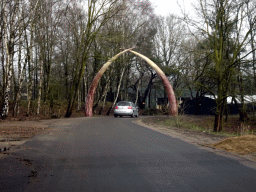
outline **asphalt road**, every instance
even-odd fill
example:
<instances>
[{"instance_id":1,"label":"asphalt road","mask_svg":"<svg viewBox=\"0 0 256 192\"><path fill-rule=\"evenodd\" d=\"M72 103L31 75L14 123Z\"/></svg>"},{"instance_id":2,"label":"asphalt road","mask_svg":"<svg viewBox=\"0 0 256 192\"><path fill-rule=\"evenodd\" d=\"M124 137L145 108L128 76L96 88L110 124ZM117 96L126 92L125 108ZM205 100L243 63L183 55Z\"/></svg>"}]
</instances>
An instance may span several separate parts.
<instances>
[{"instance_id":1,"label":"asphalt road","mask_svg":"<svg viewBox=\"0 0 256 192\"><path fill-rule=\"evenodd\" d=\"M5 158L0 160L0 192L79 192L130 192L134 191L143 192L174 192L178 191L193 192L230 191L235 192L237 191L256 192L256 170L246 166L235 160L225 157L216 155L212 152L197 147L181 140L160 133L133 123L131 118L96 117L94 118L81 118L70 120L66 119L54 126L50 134L37 136L25 143L22 147Z\"/></svg>"}]
</instances>

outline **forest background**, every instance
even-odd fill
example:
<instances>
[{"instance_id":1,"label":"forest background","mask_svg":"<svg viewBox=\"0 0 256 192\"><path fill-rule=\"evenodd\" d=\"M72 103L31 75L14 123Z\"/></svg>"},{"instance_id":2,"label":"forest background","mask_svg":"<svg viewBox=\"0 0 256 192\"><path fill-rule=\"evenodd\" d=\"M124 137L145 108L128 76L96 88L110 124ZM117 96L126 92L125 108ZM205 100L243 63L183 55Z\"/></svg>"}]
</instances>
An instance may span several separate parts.
<instances>
[{"instance_id":1,"label":"forest background","mask_svg":"<svg viewBox=\"0 0 256 192\"><path fill-rule=\"evenodd\" d=\"M206 95L214 97L216 104L214 125L213 130L222 131L224 113L227 117L227 98L231 97L234 102L238 103L240 121L244 121L249 118L245 99L245 95L255 95L256 79L255 36L256 0L195 0L193 17L184 12L182 17L172 14L165 16L159 16L154 13L154 8L149 0L58 0L2 0L0 4L0 63L0 92L1 118L16 117L22 118L33 116L61 116L70 117L75 112L83 112L87 94L92 80L104 63L125 48L135 47L136 51L146 56L156 63L165 73L172 85L177 99L186 96L199 100ZM155 108L150 101L157 98L156 93L161 93L163 98L167 98L160 78L144 61L134 55L127 53L112 64L102 77L96 92L94 108L96 114L110 114L117 100L133 100L142 110L147 103L147 108ZM64 109L66 114L60 114Z\"/></svg>"}]
</instances>

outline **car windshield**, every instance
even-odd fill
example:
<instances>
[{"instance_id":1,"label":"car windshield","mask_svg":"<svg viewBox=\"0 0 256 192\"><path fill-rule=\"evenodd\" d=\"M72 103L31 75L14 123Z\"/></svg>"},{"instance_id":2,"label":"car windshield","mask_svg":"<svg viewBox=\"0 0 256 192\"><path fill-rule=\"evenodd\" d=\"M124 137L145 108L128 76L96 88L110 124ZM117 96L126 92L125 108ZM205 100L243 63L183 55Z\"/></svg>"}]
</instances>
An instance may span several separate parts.
<instances>
[{"instance_id":1,"label":"car windshield","mask_svg":"<svg viewBox=\"0 0 256 192\"><path fill-rule=\"evenodd\" d=\"M130 103L128 102L122 101L124 102L121 102L117 103L117 106L130 106Z\"/></svg>"}]
</instances>

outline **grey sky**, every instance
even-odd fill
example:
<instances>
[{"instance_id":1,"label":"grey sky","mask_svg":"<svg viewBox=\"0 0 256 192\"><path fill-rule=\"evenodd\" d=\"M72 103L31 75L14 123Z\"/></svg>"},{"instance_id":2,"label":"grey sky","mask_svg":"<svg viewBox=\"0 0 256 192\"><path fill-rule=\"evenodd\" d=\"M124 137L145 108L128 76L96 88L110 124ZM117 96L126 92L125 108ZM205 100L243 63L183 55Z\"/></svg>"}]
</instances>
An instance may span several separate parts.
<instances>
[{"instance_id":1,"label":"grey sky","mask_svg":"<svg viewBox=\"0 0 256 192\"><path fill-rule=\"evenodd\" d=\"M155 10L156 14L161 14L159 15L165 16L169 14L169 13L179 15L181 15L181 10L178 4L179 3L182 8L185 8L186 12L189 12L192 8L191 3L196 1L194 0L150 0L153 5L154 8L155 6Z\"/></svg>"}]
</instances>

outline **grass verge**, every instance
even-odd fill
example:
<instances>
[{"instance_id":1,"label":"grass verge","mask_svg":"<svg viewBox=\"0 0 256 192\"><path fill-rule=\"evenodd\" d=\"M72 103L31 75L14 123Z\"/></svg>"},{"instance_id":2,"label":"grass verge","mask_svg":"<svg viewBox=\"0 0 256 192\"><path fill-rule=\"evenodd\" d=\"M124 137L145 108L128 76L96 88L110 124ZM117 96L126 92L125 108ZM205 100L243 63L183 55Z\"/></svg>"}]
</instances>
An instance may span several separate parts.
<instances>
[{"instance_id":1,"label":"grass verge","mask_svg":"<svg viewBox=\"0 0 256 192\"><path fill-rule=\"evenodd\" d=\"M224 122L223 127L223 131L219 132L214 132L213 129L214 121L214 117L212 116L201 116L185 115L181 115L183 116L174 117L168 116L170 117L159 117L149 118L143 119L144 124L145 123L149 122L170 127L174 127L182 129L184 128L189 129L196 131L206 132L210 134L214 134L226 136L231 137L245 135L251 134L255 134L256 127L254 121L248 122L246 122L242 124L238 121L238 117L236 116L230 116L227 122Z\"/></svg>"}]
</instances>

